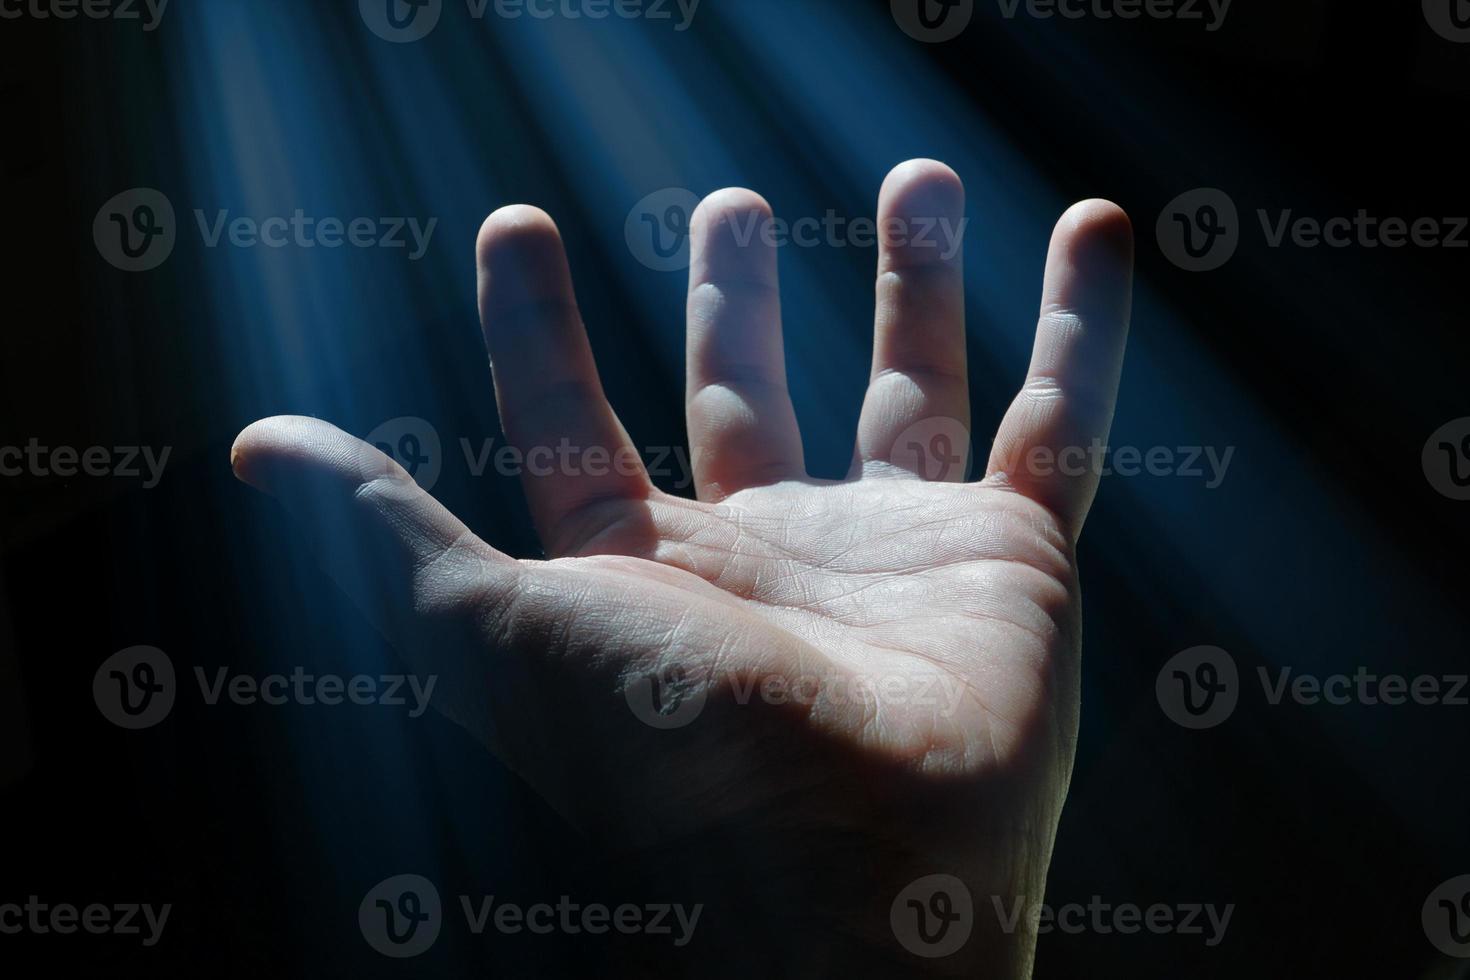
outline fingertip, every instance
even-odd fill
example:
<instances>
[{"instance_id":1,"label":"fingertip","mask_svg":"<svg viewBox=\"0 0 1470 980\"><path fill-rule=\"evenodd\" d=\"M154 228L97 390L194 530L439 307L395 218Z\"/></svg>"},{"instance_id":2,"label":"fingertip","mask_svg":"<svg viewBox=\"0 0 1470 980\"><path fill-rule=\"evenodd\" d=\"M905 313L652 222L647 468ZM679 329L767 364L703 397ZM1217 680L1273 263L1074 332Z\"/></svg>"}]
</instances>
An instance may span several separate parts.
<instances>
[{"instance_id":1,"label":"fingertip","mask_svg":"<svg viewBox=\"0 0 1470 980\"><path fill-rule=\"evenodd\" d=\"M773 209L766 199L754 191L740 187L730 187L713 192L702 200L691 217L691 282L695 284L717 281L739 280L774 285L777 273L775 251L764 231L774 219Z\"/></svg>"},{"instance_id":2,"label":"fingertip","mask_svg":"<svg viewBox=\"0 0 1470 980\"><path fill-rule=\"evenodd\" d=\"M559 229L549 214L538 207L524 204L514 204L497 209L485 219L477 235L476 246L477 264L482 271L494 271L507 259L533 258L552 250L559 254L562 244Z\"/></svg>"},{"instance_id":3,"label":"fingertip","mask_svg":"<svg viewBox=\"0 0 1470 980\"><path fill-rule=\"evenodd\" d=\"M1100 252L1131 256L1134 238L1131 220L1125 211L1112 201L1097 198L1080 201L1068 208L1058 221L1053 240L1075 252L1083 253Z\"/></svg>"},{"instance_id":4,"label":"fingertip","mask_svg":"<svg viewBox=\"0 0 1470 980\"><path fill-rule=\"evenodd\" d=\"M237 479L270 494L281 469L304 462L315 462L329 469L345 469L350 465L361 465L357 453L362 443L330 423L309 416L281 415L258 420L245 427L236 437L230 452L231 467Z\"/></svg>"},{"instance_id":5,"label":"fingertip","mask_svg":"<svg viewBox=\"0 0 1470 980\"><path fill-rule=\"evenodd\" d=\"M914 159L901 164L889 173L880 192L878 211L878 227L880 248L879 273L923 267L959 269L965 225L965 194L962 181L953 169L938 161L927 159Z\"/></svg>"},{"instance_id":6,"label":"fingertip","mask_svg":"<svg viewBox=\"0 0 1470 980\"><path fill-rule=\"evenodd\" d=\"M691 224L694 228L713 230L731 222L750 218L769 219L775 216L772 207L764 197L750 189L736 186L717 190L704 197L696 209L691 219Z\"/></svg>"},{"instance_id":7,"label":"fingertip","mask_svg":"<svg viewBox=\"0 0 1470 980\"><path fill-rule=\"evenodd\" d=\"M517 204L498 209L485 220L477 236L476 249L482 322L488 337L492 321L502 328L519 323L523 312L532 311L527 323L540 323L544 309L555 308L559 311L576 309L569 265L559 230L550 215L535 206Z\"/></svg>"},{"instance_id":8,"label":"fingertip","mask_svg":"<svg viewBox=\"0 0 1470 980\"><path fill-rule=\"evenodd\" d=\"M1134 237L1130 218L1118 205L1106 200L1091 199L1074 204L1060 217L1053 235L1047 261L1042 310L1048 312L1063 310L1104 314L1112 320L1126 322L1131 301Z\"/></svg>"},{"instance_id":9,"label":"fingertip","mask_svg":"<svg viewBox=\"0 0 1470 980\"><path fill-rule=\"evenodd\" d=\"M965 192L962 180L952 168L936 159L919 158L906 161L891 170L885 179L880 194L880 218L890 216L939 217L955 217L963 214L965 203Z\"/></svg>"},{"instance_id":10,"label":"fingertip","mask_svg":"<svg viewBox=\"0 0 1470 980\"><path fill-rule=\"evenodd\" d=\"M260 461L291 442L286 431L299 423L301 416L274 416L252 422L240 431L233 443L230 452L231 469L236 477L247 484L257 485Z\"/></svg>"}]
</instances>

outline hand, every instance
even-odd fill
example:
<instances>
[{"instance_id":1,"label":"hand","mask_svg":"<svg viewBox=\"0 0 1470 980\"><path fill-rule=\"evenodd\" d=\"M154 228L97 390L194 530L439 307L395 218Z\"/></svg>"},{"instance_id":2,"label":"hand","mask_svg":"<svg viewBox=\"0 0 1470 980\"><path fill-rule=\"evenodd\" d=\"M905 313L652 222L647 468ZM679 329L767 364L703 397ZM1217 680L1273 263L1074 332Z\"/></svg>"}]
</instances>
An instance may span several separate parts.
<instances>
[{"instance_id":1,"label":"hand","mask_svg":"<svg viewBox=\"0 0 1470 980\"><path fill-rule=\"evenodd\" d=\"M1118 207L1097 200L1073 206L1057 225L1046 270L1040 323L1028 378L1001 424L983 481L965 483L969 411L961 256L889 233L880 250L873 367L848 480L810 480L784 373L775 252L762 237L737 233L771 213L753 192L729 189L707 197L691 221L687 412L698 501L655 490L599 385L557 228L543 212L522 205L495 212L478 236L479 301L504 431L521 450L569 443L613 465L525 478L525 492L550 561L518 561L492 550L377 451L319 420L285 417L259 421L240 434L231 457L241 479L281 499L319 542L323 559L416 670L440 674L441 708L475 734L627 872L630 897L681 895L706 905L688 959L659 966L703 976L937 975L1027 976L1035 936L1002 929L991 900L1039 902L1074 755L1079 699L1080 618L1074 547L1097 485L1096 472L1060 474L1040 462L1107 436L1120 374L1130 306L1132 230ZM956 953L932 960L911 954L890 925L890 910L909 882L934 873L960 878L973 904L973 932ZM879 199L880 229L936 218L962 228L963 188L951 170L931 161L909 161L890 174Z\"/></svg>"}]
</instances>

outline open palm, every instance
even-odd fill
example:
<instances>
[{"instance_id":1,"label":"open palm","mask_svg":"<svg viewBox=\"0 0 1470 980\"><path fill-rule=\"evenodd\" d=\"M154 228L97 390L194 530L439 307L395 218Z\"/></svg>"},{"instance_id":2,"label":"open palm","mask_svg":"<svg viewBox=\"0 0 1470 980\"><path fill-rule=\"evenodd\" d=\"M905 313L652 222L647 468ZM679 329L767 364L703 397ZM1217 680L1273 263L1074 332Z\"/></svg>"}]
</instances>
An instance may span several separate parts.
<instances>
[{"instance_id":1,"label":"open palm","mask_svg":"<svg viewBox=\"0 0 1470 980\"><path fill-rule=\"evenodd\" d=\"M284 416L252 424L236 441L233 465L244 480L281 498L322 542L324 561L416 668L442 675L438 706L477 735L618 864L626 888L706 904L699 935L678 961L648 968L703 976L794 975L1026 975L1035 937L997 921L990 899L1039 901L1072 761L1077 724L1080 617L1073 548L1098 482L1094 470L1057 464L1108 433L1127 331L1132 247L1127 217L1105 201L1075 205L1058 224L1047 266L1040 326L1028 378L999 429L983 481L970 483L962 257L915 228L963 228L963 188L948 167L914 160L890 174L879 200L881 240L873 369L847 481L810 480L785 377L774 245L754 228L772 216L751 191L725 190L706 199L692 219L687 412L698 500L658 492L603 395L577 308L558 230L540 210L509 207L488 218L478 241L480 304L504 430L521 452L570 444L575 462L540 468L524 477L528 500L550 561L515 561L484 544L378 451L317 420ZM929 951L922 917L964 907L963 936ZM369 562L327 544L344 527L373 556ZM897 921L911 905L919 919L919 946ZM940 904L924 881L939 874L953 884Z\"/></svg>"}]
</instances>

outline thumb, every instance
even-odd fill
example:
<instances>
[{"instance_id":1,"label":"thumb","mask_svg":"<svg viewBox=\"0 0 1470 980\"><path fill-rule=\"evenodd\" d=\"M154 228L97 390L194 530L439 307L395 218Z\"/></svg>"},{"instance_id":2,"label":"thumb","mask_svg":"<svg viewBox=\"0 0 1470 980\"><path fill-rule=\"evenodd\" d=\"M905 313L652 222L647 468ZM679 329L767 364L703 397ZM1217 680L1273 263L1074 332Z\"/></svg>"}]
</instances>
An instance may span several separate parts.
<instances>
[{"instance_id":1,"label":"thumb","mask_svg":"<svg viewBox=\"0 0 1470 980\"><path fill-rule=\"evenodd\" d=\"M282 415L255 422L239 434L230 453L233 470L240 480L278 499L294 519L316 559L415 671L431 671L440 678L436 707L488 743L483 676L465 676L484 670L483 658L463 657L463 645L445 633L466 628L453 614L469 589L479 599L513 596L522 570L519 563L488 546L414 481L402 467L379 450L319 419Z\"/></svg>"}]
</instances>

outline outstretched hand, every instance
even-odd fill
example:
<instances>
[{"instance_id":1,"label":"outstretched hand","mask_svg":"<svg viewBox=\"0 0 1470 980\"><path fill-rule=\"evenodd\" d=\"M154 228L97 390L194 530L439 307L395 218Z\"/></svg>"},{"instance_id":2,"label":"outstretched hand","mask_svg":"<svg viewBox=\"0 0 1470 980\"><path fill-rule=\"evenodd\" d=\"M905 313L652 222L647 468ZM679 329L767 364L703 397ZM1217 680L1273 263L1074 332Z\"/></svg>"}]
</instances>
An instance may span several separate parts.
<instances>
[{"instance_id":1,"label":"outstretched hand","mask_svg":"<svg viewBox=\"0 0 1470 980\"><path fill-rule=\"evenodd\" d=\"M775 250L765 236L738 233L772 217L765 201L747 190L725 190L707 197L692 218L686 410L698 500L680 499L655 489L599 384L557 228L543 212L519 205L492 214L477 241L480 307L504 432L522 452L565 441L612 464L524 478L532 513L550 561L517 561L488 547L379 451L314 418L278 417L251 424L236 440L232 462L241 479L279 498L321 542L322 559L416 669L439 673L444 711L469 728L575 826L628 868L628 887L706 904L695 940L664 973L801 976L1028 975L1034 940L1024 919L1012 928L995 910L1039 901L1073 758L1079 705L1080 617L1074 546L1097 487L1097 474L1037 464L1108 437L1130 310L1131 227L1118 207L1094 200L1070 208L1053 234L1030 372L998 430L982 480L970 482L962 256L889 234L880 247L873 366L848 479L836 482L809 479L785 373ZM879 228L937 219L962 227L964 192L952 170L931 161L909 161L890 174L879 197ZM915 880L949 875L965 893L934 904ZM367 568L328 543L345 529L375 557ZM969 908L957 949L944 916Z\"/></svg>"}]
</instances>

